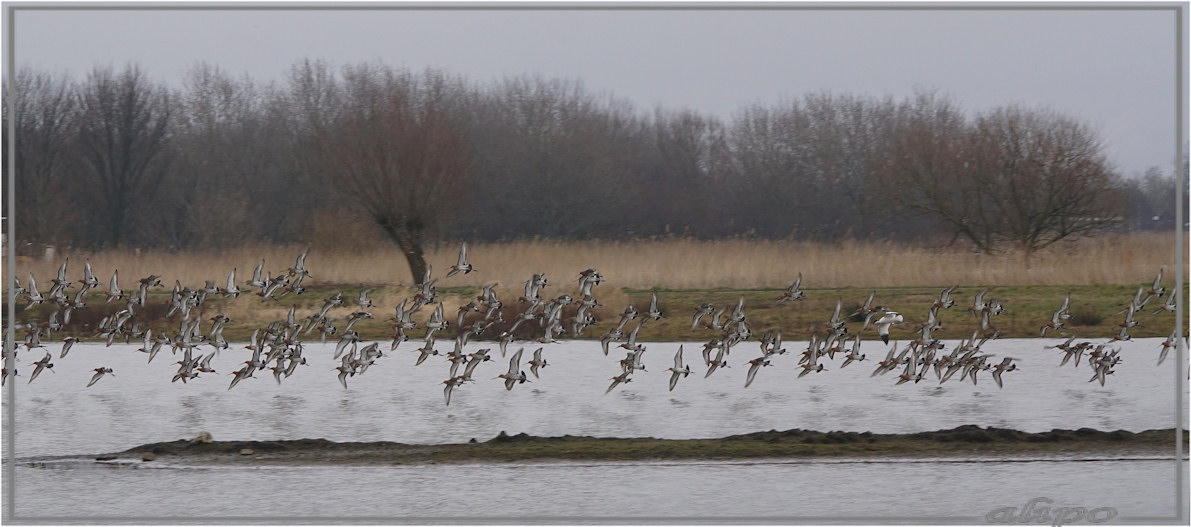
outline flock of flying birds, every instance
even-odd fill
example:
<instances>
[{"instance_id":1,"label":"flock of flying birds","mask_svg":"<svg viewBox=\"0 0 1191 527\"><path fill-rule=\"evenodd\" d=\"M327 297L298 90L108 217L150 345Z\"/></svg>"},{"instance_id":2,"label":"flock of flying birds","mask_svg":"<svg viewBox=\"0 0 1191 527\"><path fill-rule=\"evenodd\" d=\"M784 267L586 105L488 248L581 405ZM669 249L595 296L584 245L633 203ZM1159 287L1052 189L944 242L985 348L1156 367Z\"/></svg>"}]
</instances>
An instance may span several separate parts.
<instances>
[{"instance_id":1,"label":"flock of flying birds","mask_svg":"<svg viewBox=\"0 0 1191 527\"><path fill-rule=\"evenodd\" d=\"M473 381L477 366L493 359L491 347L464 353L468 341L486 336L495 341L503 359L510 344L519 340L542 343L525 363L535 379L548 364L542 352L561 335L577 337L597 320L591 310L601 305L592 290L604 280L599 272L589 268L578 274L578 295L563 294L547 300L542 294L549 282L543 273L534 274L525 282L524 293L508 311L495 292L496 284L485 285L477 298L459 307L453 321L447 318L429 266L415 294L396 305L388 352L394 352L419 327L425 330L415 363L420 366L431 356L444 356L449 364L448 378L443 381L445 402L449 405L453 391ZM221 313L208 318L207 332L203 333L204 320L197 310L211 294L233 299L244 293L271 300L304 293L303 280L312 276L305 266L307 251L298 256L293 266L274 276L264 270L264 259L254 270L252 278L240 285L233 268L222 288L209 279L202 288L192 289L175 281L166 318L179 317L173 334L156 333L137 319L153 287L164 287L158 274L139 279L135 291L122 291L117 271L112 271L105 302L125 301L125 308L101 319L94 336L107 342L140 340L150 363L164 347L182 356L171 382L191 380L204 373L215 374L210 359L231 347L221 332L230 319ZM300 319L292 306L285 319L254 329L246 347L252 354L232 375L228 389L267 369L279 384L305 362L302 342L317 330L320 341L338 337L333 358L340 361L338 379L346 389L349 378L363 374L385 354L380 342L363 343L353 326L361 320L372 319L370 289L362 289L350 307L340 292L326 299L318 311ZM944 289L928 308L927 319L903 348L896 341L871 374L872 378L900 370L894 384L923 381L933 371L940 384L952 379L977 383L979 374L987 371L1000 388L1003 374L1017 369L1016 358L1006 356L994 364L980 346L1001 334L992 321L1005 310L1001 302L981 290L966 311L980 321L978 330L946 352L946 345L931 334L941 329L939 311L953 308L956 286ZM840 369L867 359L860 351L861 333L872 325L885 346L889 344L891 326L907 323L902 314L875 303L875 292L853 313L843 313L841 298L824 326L825 337L813 332L807 347L799 353L798 377L826 372L825 362L841 357ZM31 353L69 323L75 310L85 308L86 293L100 285L87 260L81 281L67 279L68 258L62 264L47 293L41 293L32 273L23 287L17 279L13 290L28 301L24 309L47 302L58 306L46 320L17 325L26 331L23 347ZM1075 335L1052 347L1065 353L1059 366L1087 364L1101 386L1121 360L1113 342L1130 340L1129 332L1149 301L1165 296L1167 300L1150 314L1175 311L1175 294L1165 295L1161 270L1149 288L1142 286L1124 310L1119 332L1105 343L1077 342ZM752 337L742 296L735 304L718 307L707 303L697 306L691 320L691 331L709 330L715 336L701 346L705 378L728 366L727 355ZM642 361L646 348L637 338L646 323L664 318L656 291L644 313L631 304L622 311L618 323L598 339L605 357L615 348L627 350L605 393L633 380L635 371L647 371ZM760 336L760 356L747 361L746 389L777 356L787 354L780 331ZM530 380L521 365L524 346L510 356L507 370L498 376L508 390ZM1040 336L1063 329L1070 317L1070 293L1040 330ZM680 344L669 369L669 390L691 373ZM779 304L804 299L801 274L775 301ZM474 272L463 243L456 264L450 267L445 277ZM50 351L33 364L30 383L44 370L54 368ZM3 382L16 375L15 348L4 356ZM1179 336L1174 331L1161 345L1158 365L1177 344ZM354 309L339 328L330 310L346 307ZM442 352L435 345L453 328L453 350ZM94 368L88 387L114 371L108 366ZM78 337L63 337L59 359L65 358ZM861 332L849 332L847 320L864 320ZM420 326L412 317L424 308L431 314ZM566 306L574 306L574 312L563 314ZM504 314L518 313L506 321Z\"/></svg>"}]
</instances>

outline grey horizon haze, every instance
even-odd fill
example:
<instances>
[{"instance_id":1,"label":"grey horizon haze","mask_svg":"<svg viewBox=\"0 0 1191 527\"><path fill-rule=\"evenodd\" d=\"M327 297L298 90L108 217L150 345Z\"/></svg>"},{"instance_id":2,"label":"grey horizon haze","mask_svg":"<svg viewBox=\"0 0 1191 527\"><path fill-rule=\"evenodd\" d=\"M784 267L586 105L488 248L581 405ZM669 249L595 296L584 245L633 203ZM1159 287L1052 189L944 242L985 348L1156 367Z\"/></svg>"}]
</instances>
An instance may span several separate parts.
<instances>
[{"instance_id":1,"label":"grey horizon haze","mask_svg":"<svg viewBox=\"0 0 1191 527\"><path fill-rule=\"evenodd\" d=\"M331 4L215 4L49 4L15 1L4 14L13 16L15 65L67 73L80 80L95 66L137 64L153 79L180 87L186 71L203 62L262 83L283 81L284 72L302 58L321 59L337 65L373 60L414 69L439 68L479 84L519 75L580 80L588 90L630 101L638 112L652 112L654 108L686 109L727 119L750 104L774 105L813 93L901 99L920 89L939 91L972 115L1003 105L1050 109L1084 122L1100 135L1109 162L1121 175L1132 176L1154 166L1169 175L1180 157L1176 143L1176 63L1178 3L1101 5L1077 4L954 4L904 9L902 4L747 4L715 4L713 10L689 5L598 4L596 10L560 4L356 4L341 9Z\"/></svg>"}]
</instances>

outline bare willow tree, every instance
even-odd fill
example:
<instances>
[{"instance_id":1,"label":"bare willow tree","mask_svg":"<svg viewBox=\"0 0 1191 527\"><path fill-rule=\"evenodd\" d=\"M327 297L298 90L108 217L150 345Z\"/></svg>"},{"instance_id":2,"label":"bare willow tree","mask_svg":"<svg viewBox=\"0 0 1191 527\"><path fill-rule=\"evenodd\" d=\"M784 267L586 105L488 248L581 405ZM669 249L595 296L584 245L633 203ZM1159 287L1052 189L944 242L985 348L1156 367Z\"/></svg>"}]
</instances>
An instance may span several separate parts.
<instances>
[{"instance_id":1,"label":"bare willow tree","mask_svg":"<svg viewBox=\"0 0 1191 527\"><path fill-rule=\"evenodd\" d=\"M1063 239L1095 234L1119 221L1119 205L1113 200L1116 178L1102 153L1103 147L1093 132L1082 124L1054 112L1029 110L1015 106L998 108L979 116L970 124L950 102L930 94L921 94L905 108L886 164L880 172L882 183L902 210L932 216L951 229L955 237L966 239L983 252L992 253L1013 245L1027 256Z\"/></svg>"},{"instance_id":2,"label":"bare willow tree","mask_svg":"<svg viewBox=\"0 0 1191 527\"><path fill-rule=\"evenodd\" d=\"M87 77L79 91L79 110L77 140L84 175L97 200L98 213L94 218L109 245L119 246L124 242L131 228L146 222L159 186L168 169L167 151L171 113L169 95L166 89L152 85L138 66L128 65L118 74L111 66L95 68Z\"/></svg>"},{"instance_id":3,"label":"bare willow tree","mask_svg":"<svg viewBox=\"0 0 1191 527\"><path fill-rule=\"evenodd\" d=\"M414 74L405 70L374 64L361 64L343 68L342 105L337 115L314 128L314 146L327 177L403 251L415 283L421 281L427 267L423 251L424 239L429 229L451 213L466 199L471 170L470 147L463 118L466 91L462 81L435 70Z\"/></svg>"}]
</instances>

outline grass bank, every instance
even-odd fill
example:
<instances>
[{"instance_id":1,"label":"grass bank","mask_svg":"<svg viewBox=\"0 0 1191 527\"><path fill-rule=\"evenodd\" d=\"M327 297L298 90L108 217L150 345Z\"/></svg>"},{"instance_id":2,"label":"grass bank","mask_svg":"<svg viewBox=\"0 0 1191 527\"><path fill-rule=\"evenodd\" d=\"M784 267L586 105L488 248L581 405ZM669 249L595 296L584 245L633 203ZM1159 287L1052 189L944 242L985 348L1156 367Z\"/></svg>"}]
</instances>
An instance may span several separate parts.
<instances>
[{"instance_id":1,"label":"grass bank","mask_svg":"<svg viewBox=\"0 0 1191 527\"><path fill-rule=\"evenodd\" d=\"M638 335L642 341L705 341L717 334L705 328L691 329L692 315L701 303L730 308L743 296L748 324L756 338L767 332L781 331L785 340L806 340L813 333L822 333L839 300L844 314L851 313L873 292L876 303L903 314L906 323L891 328L892 340L910 340L927 317L930 306L941 290L937 287L851 288L806 288L806 297L795 302L776 303L784 288L656 290L664 319L647 322ZM979 319L966 311L977 291L988 290L987 296L1002 301L1006 312L992 319L1004 338L1034 337L1070 292L1073 318L1061 332L1048 332L1047 336L1076 336L1081 339L1108 338L1116 334L1125 315L1119 313L1132 298L1139 284L1094 286L1022 286L964 285L955 291L956 307L939 312L943 328L933 334L939 339L966 339L979 325ZM292 306L298 319L316 313L328 296L341 291L349 303L328 312L341 330L348 315L359 308L349 304L360 288L312 288L305 293L273 301L247 295L234 299L210 297L196 311L204 321L220 312L232 319L225 327L224 338L244 342L253 330L285 317ZM584 330L580 338L596 339L617 324L627 304L644 312L654 290L602 287L594 291L604 306L593 310L598 322ZM377 307L367 309L375 318L358 322L354 327L364 340L387 340L390 336L395 305L416 292L403 286L376 290L370 294ZM76 310L60 335L92 339L101 319L124 307L120 302L105 303L102 296L93 296L85 309ZM134 319L157 334L174 335L178 330L179 314L167 317L169 291L157 290ZM1174 313L1150 314L1154 306L1136 318L1141 325L1130 330L1132 337L1165 337L1174 329ZM481 292L478 286L439 288L449 321L454 325L456 310ZM495 339L528 304L515 301L519 293L510 289L499 296L505 300L504 324L497 324L478 339ZM44 322L58 308L52 305L40 305L18 312L19 322L34 324ZM524 322L516 332L521 339L540 338L542 331L537 321ZM429 317L429 307L413 316L420 326ZM857 317L848 325L852 332L861 331L862 320ZM867 339L877 337L872 326L861 333ZM425 330L408 331L411 339L419 339ZM439 334L451 339L457 330L453 327ZM549 296L576 292L558 287ZM471 313L465 320L465 325L479 316ZM564 309L564 316L573 315L574 307ZM557 337L561 340L575 338L568 334ZM305 338L317 339L317 332ZM636 320L625 327L636 327Z\"/></svg>"},{"instance_id":2,"label":"grass bank","mask_svg":"<svg viewBox=\"0 0 1191 527\"><path fill-rule=\"evenodd\" d=\"M788 241L662 239L649 241L517 241L495 244L469 244L469 257L477 272L444 277L459 248L453 244L433 248L427 253L448 318L454 322L455 309L478 296L482 285L495 283L510 322L524 307L516 302L530 274L545 273L550 281L542 296L577 295L577 272L593 266L606 278L593 292L603 305L594 311L599 323L585 330L583 338L597 338L615 324L629 303L643 311L655 290L667 319L649 323L640 333L641 340L707 340L712 332L690 329L691 315L699 304L729 305L744 297L750 326L755 335L780 330L786 339L806 339L829 319L838 299L849 314L874 291L877 303L904 314L906 324L893 328L893 339L907 339L926 319L929 305L944 287L958 285L955 307L940 314L944 328L935 335L947 339L967 338L980 322L964 310L981 289L1003 302L1006 312L994 320L1004 337L1033 337L1070 292L1072 318L1062 336L1073 334L1081 338L1107 338L1116 333L1121 313L1140 285L1148 286L1159 269L1166 269L1164 282L1169 289L1174 281L1173 234L1142 233L1109 236L1056 245L1033 256L1028 265L1018 253L988 256L953 249L916 247L892 242L845 241L834 244ZM351 254L313 247L305 263L313 277L304 282L307 292L277 300L263 299L248 291L235 300L212 296L198 309L204 319L221 312L232 319L223 335L241 341L254 329L283 318L292 306L299 318L315 313L332 293L342 292L347 304L329 312L342 328L361 289L371 289L373 319L355 325L364 339L379 340L389 337L395 305L414 294L406 265L397 250L387 247ZM43 293L65 257L69 255L68 278L81 278L83 260L89 260L104 290L113 270L118 269L123 290L133 289L138 278L157 273L167 287L154 289L134 320L158 334L175 334L178 316L166 319L172 283L199 289L207 279L222 287L233 267L241 285L263 259L266 272L282 273L305 247L253 247L211 253L123 252L60 255L53 261L17 261L16 274L22 281L33 272ZM87 300L88 307L76 310L63 333L89 339L101 318L123 308L120 302L105 303L103 293L94 290ZM1130 334L1137 337L1166 337L1174 326L1174 313L1149 314L1160 301L1153 301ZM806 299L778 305L774 299L801 273ZM35 324L47 320L58 306L41 305L18 312L18 322ZM532 338L538 326L534 322L523 324L524 337ZM427 319L429 308L413 318L420 323ZM497 326L486 337L505 328Z\"/></svg>"}]
</instances>

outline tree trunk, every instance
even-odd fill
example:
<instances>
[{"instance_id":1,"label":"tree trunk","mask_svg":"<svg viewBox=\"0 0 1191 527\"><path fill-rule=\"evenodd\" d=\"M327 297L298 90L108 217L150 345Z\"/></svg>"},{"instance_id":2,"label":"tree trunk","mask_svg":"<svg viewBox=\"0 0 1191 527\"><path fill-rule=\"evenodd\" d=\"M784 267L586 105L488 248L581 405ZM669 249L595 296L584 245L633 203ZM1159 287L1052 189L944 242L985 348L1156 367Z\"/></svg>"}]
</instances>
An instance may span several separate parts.
<instances>
[{"instance_id":1,"label":"tree trunk","mask_svg":"<svg viewBox=\"0 0 1191 527\"><path fill-rule=\"evenodd\" d=\"M422 244L422 230L386 217L375 217L375 221L396 244L400 248L406 259L409 266L414 284L421 284L428 267L424 255Z\"/></svg>"},{"instance_id":2,"label":"tree trunk","mask_svg":"<svg viewBox=\"0 0 1191 527\"><path fill-rule=\"evenodd\" d=\"M408 238L404 238L396 241L403 252L409 265L413 279L413 284L421 284L424 277L428 266L425 260L421 244Z\"/></svg>"}]
</instances>

